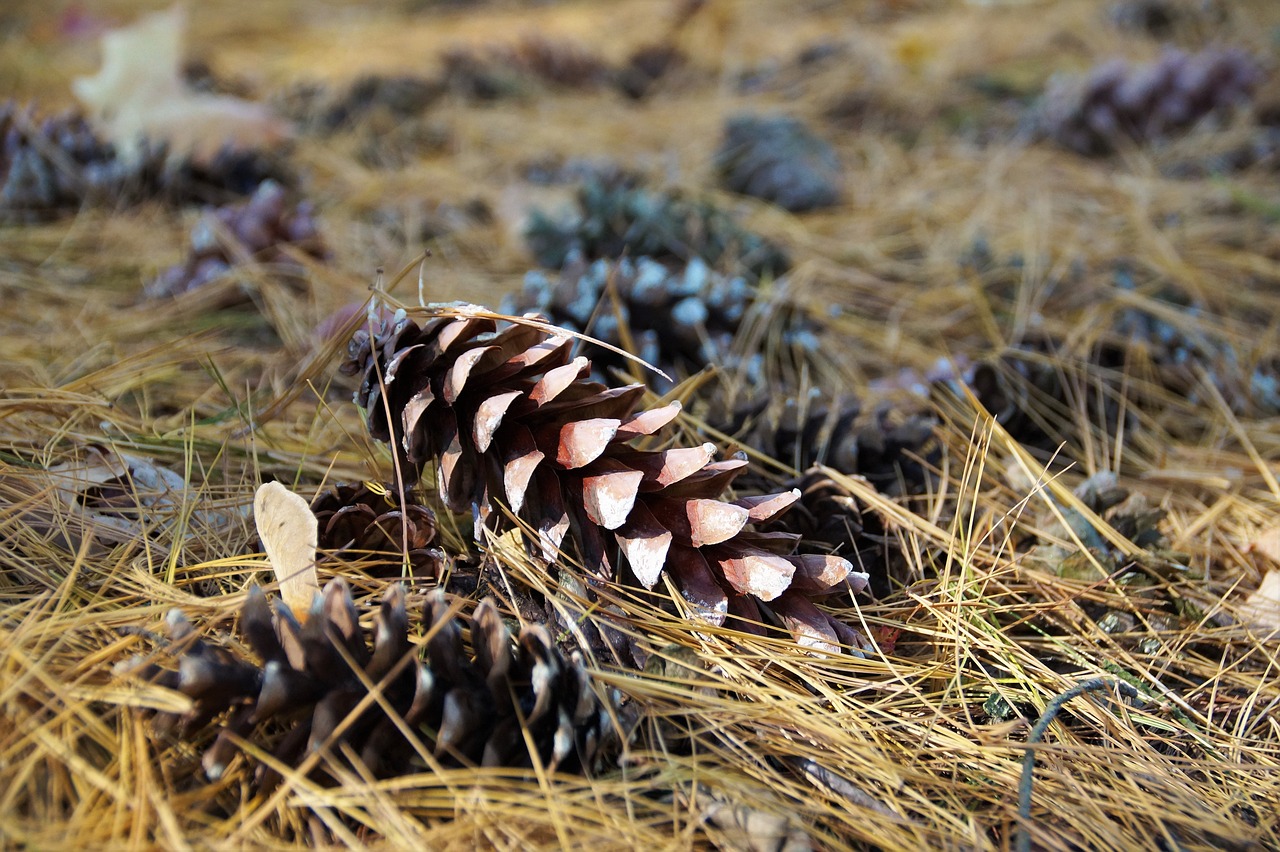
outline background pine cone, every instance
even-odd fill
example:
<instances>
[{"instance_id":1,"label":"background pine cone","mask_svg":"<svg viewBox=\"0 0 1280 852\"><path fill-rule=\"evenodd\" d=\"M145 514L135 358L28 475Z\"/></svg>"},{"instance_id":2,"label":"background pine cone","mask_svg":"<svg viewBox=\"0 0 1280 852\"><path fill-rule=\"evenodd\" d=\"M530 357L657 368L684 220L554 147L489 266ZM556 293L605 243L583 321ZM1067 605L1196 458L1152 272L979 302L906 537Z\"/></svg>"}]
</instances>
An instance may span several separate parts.
<instances>
[{"instance_id":1,"label":"background pine cone","mask_svg":"<svg viewBox=\"0 0 1280 852\"><path fill-rule=\"evenodd\" d=\"M328 256L309 203L288 204L284 187L273 181L264 181L247 202L217 208L204 214L192 229L189 253L185 261L164 271L143 290L145 298L159 298L179 295L198 288L227 274L236 263L236 253L220 235L235 241L243 252L262 262L289 269L297 269L297 263L280 247L289 245L310 256L321 259Z\"/></svg>"},{"instance_id":2,"label":"background pine cone","mask_svg":"<svg viewBox=\"0 0 1280 852\"><path fill-rule=\"evenodd\" d=\"M257 663L201 640L179 610L171 611L166 624L172 646L180 649L177 671L144 666L139 674L193 698L194 706L186 715L158 714L153 723L158 734L176 730L184 737L197 736L218 719L222 730L201 758L206 774L215 779L222 775L237 752L235 738L256 739L285 765L296 766L309 754L325 746L329 752L310 774L319 778L344 761L338 744L345 743L377 778L414 771L416 751L392 718L374 701L352 718L353 710L370 695L365 683L381 684L381 697L442 766L533 766L525 735L536 749L538 764L552 771L589 771L613 735L607 715L582 665L561 655L542 626L524 627L515 643L490 600L481 601L467 622L472 653L465 651L460 615L439 589L428 595L421 628L429 637L421 660L411 640L403 584L389 586L376 617L372 644L368 643L347 583L340 578L330 581L303 620L279 600L273 611L261 589L252 587L240 618L239 635L259 659ZM265 764L257 766L254 777L259 792L268 792L281 776ZM266 723L276 723L284 734L267 738Z\"/></svg>"},{"instance_id":3,"label":"background pine cone","mask_svg":"<svg viewBox=\"0 0 1280 852\"><path fill-rule=\"evenodd\" d=\"M389 483L376 492L365 483L349 483L338 485L316 496L310 505L317 519L319 548L332 551L342 551L345 558L374 562L387 572L399 577L405 553L416 577L436 577L445 556L440 550L430 547L436 533L436 515L430 508L419 503L412 491L405 493L402 505L399 490Z\"/></svg>"},{"instance_id":4,"label":"background pine cone","mask_svg":"<svg viewBox=\"0 0 1280 852\"><path fill-rule=\"evenodd\" d=\"M1065 147L1085 155L1110 154L1121 141L1148 142L1187 129L1210 114L1219 113L1248 104L1264 76L1258 63L1242 50L1213 48L1192 54L1171 48L1153 63L1134 66L1117 59L1098 66L1083 78L1060 78L1050 82L1040 104L1039 125L1043 133Z\"/></svg>"},{"instance_id":5,"label":"background pine cone","mask_svg":"<svg viewBox=\"0 0 1280 852\"><path fill-rule=\"evenodd\" d=\"M714 160L724 187L735 192L764 199L792 212L801 212L839 203L843 180L839 161L833 148L796 119L785 116L738 115L730 118L726 125L723 140Z\"/></svg>"},{"instance_id":6,"label":"background pine cone","mask_svg":"<svg viewBox=\"0 0 1280 852\"><path fill-rule=\"evenodd\" d=\"M542 267L561 269L575 250L588 260L648 256L658 260L690 261L698 256L713 267L724 269L733 261L739 269L758 276L782 274L791 264L782 250L758 235L742 228L727 214L712 205L634 186L629 180L593 179L583 184L578 193L578 210L561 220L535 210L524 233L528 247Z\"/></svg>"},{"instance_id":7,"label":"background pine cone","mask_svg":"<svg viewBox=\"0 0 1280 852\"><path fill-rule=\"evenodd\" d=\"M527 273L522 298L504 303L503 312L537 311L565 330L584 332L607 343L625 348L624 330L630 338L635 354L677 380L713 364L725 369L752 367L734 353L734 340L753 308L774 310L781 345L813 353L819 348L817 328L800 310L788 306L758 305L759 289L744 277L720 274L698 257L682 265L663 264L649 257L588 263L575 251L556 280L537 270ZM612 369L635 372L628 361L609 350L584 342L583 352L591 358L599 379L604 380ZM670 388L660 377L646 371L645 379L656 388Z\"/></svg>"},{"instance_id":8,"label":"background pine cone","mask_svg":"<svg viewBox=\"0 0 1280 852\"><path fill-rule=\"evenodd\" d=\"M615 566L625 565L643 587L652 589L665 569L695 613L711 624L723 624L728 614L755 624L766 623L760 609L764 602L801 643L837 651L843 626L814 606L809 598L847 589L860 592L868 579L840 557L793 553L794 541L747 530L748 525L772 519L798 498L798 491L721 502L722 491L748 466L745 460L712 461L714 445L656 451L631 447L632 439L654 434L679 416L679 403L636 413L645 386L638 384L612 389L586 379L591 365L585 357L570 358L573 339L520 322L498 331L493 320L470 316L432 318L422 326L403 315L355 333L342 372L363 376L356 400L364 407L372 437L393 443L407 478L416 479L426 462L435 460L440 496L452 511L475 511L479 523L499 530L507 521L496 500L530 525L534 546L548 563L556 561L562 545L574 543L581 563L602 579L615 579Z\"/></svg>"},{"instance_id":9,"label":"background pine cone","mask_svg":"<svg viewBox=\"0 0 1280 852\"><path fill-rule=\"evenodd\" d=\"M100 138L82 115L72 111L38 119L32 107L20 107L12 100L0 103L0 220L11 218L20 220L43 219L69 214L85 204L130 205L153 197L177 204L193 202L223 202L234 196L247 195L268 177L287 182L290 177L280 161L264 152L219 152L208 165L198 166L188 162L171 162L163 146L144 146L136 162L119 159L113 146Z\"/></svg>"}]
</instances>

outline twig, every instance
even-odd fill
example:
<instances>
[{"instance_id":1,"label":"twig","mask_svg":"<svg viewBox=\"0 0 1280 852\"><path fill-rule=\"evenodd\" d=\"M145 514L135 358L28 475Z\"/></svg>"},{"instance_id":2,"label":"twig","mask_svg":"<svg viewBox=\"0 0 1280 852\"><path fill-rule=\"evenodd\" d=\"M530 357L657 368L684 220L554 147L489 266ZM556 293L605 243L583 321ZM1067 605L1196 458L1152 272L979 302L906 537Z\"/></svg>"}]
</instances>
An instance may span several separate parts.
<instances>
[{"instance_id":1,"label":"twig","mask_svg":"<svg viewBox=\"0 0 1280 852\"><path fill-rule=\"evenodd\" d=\"M1019 852L1030 852L1031 840L1029 829L1035 755L1033 746L1039 742L1066 702L1085 693L1109 687L1128 699L1136 700L1140 694L1135 687L1123 681L1100 678L1095 678L1079 684L1054 697L1049 703L1028 736L1019 787L1018 828L1016 848Z\"/></svg>"}]
</instances>

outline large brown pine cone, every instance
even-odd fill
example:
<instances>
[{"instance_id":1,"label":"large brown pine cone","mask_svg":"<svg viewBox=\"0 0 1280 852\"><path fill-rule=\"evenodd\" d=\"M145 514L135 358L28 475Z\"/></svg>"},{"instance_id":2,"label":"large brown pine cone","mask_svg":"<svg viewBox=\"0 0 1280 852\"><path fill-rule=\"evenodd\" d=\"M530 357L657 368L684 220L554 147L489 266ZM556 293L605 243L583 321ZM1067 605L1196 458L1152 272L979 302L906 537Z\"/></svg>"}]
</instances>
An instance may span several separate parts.
<instances>
[{"instance_id":1,"label":"large brown pine cone","mask_svg":"<svg viewBox=\"0 0 1280 852\"><path fill-rule=\"evenodd\" d=\"M847 628L813 605L811 598L842 590L862 591L868 579L836 555L795 554L795 537L750 531L747 526L774 518L799 498L799 491L722 502L718 497L747 466L746 460L712 461L714 445L653 451L632 447L633 439L654 434L679 416L679 403L647 411L634 411L645 390L641 384L611 389L587 379L591 365L585 357L570 358L574 339L519 321L499 331L492 319L470 316L431 318L422 326L402 314L355 333L342 372L363 376L356 400L364 407L372 437L394 443L406 479L415 481L428 461L435 460L440 494L449 509L476 512L477 525L499 530L508 520L500 502L529 526L543 559L555 561L563 545L573 541L582 564L602 579L614 579L616 567L624 563L643 587L652 589L665 569L692 608L706 622L719 625L731 614L736 624L767 623L761 603L803 644L836 651Z\"/></svg>"},{"instance_id":2,"label":"large brown pine cone","mask_svg":"<svg viewBox=\"0 0 1280 852\"><path fill-rule=\"evenodd\" d=\"M175 728L184 736L195 736L226 713L220 733L201 759L210 778L220 777L238 750L235 743L271 722L284 726L283 735L261 744L285 765L296 766L314 751L326 747L332 760L341 760L343 742L377 778L408 772L425 763L378 701L370 701L367 684L382 685L381 697L440 765L532 766L526 735L536 750L538 764L551 770L588 771L613 730L589 676L577 661L564 658L542 626L525 626L515 643L490 600L481 601L468 621L472 655L465 651L460 617L439 589L430 594L423 609L423 631L428 637L423 660L411 640L403 585L388 587L376 619L370 648L348 585L340 578L329 582L303 620L278 600L273 611L261 589L252 588L240 617L239 634L260 660L257 664L199 639L181 611L173 610L166 621L171 643L181 650L176 671L147 666L142 674L195 700L186 715L158 714L154 726L160 734ZM281 776L264 763L255 770L255 783L263 792L277 785ZM325 773L328 757L319 762L313 774ZM364 701L368 706L352 719L353 710Z\"/></svg>"}]
</instances>

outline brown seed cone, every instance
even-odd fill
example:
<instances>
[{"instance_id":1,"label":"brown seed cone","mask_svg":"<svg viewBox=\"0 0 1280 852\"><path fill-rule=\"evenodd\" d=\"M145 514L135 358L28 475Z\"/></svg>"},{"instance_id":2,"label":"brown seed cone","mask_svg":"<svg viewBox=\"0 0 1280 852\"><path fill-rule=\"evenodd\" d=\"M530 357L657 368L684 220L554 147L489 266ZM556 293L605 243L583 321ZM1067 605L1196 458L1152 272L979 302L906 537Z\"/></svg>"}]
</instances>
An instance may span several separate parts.
<instances>
[{"instance_id":1,"label":"brown seed cone","mask_svg":"<svg viewBox=\"0 0 1280 852\"><path fill-rule=\"evenodd\" d=\"M318 544L323 549L343 552L345 556L360 558L394 557L394 574L399 575L402 555L406 554L417 576L436 576L444 559L443 552L430 546L436 535L436 515L429 507L417 503L411 492L405 494L403 506L398 490L391 484L376 492L364 483L343 483L317 495L310 505L318 523Z\"/></svg>"},{"instance_id":2,"label":"brown seed cone","mask_svg":"<svg viewBox=\"0 0 1280 852\"><path fill-rule=\"evenodd\" d=\"M260 588L251 589L240 619L240 636L259 658L259 665L199 640L180 610L172 610L166 622L170 639L181 651L176 672L148 666L141 674L192 697L195 705L185 715L157 714L154 728L193 737L222 716L221 730L201 759L208 776L219 778L237 752L236 739L249 738L268 721L284 727L284 736L264 745L285 765L295 766L321 747L339 761L344 743L377 778L413 771L416 749L396 724L401 720L439 765L533 766L526 736L536 751L538 764L550 770L589 771L614 731L590 678L577 660L564 658L542 626L526 626L515 642L490 599L481 602L468 620L454 612L440 589L430 594L423 609L424 655L411 643L403 584L394 584L384 594L369 646L347 583L340 578L330 581L302 620L280 600L272 609ZM280 775L263 763L255 769L255 783L263 793L278 784ZM472 655L465 651L461 621L468 621ZM369 702L369 683L382 687L380 700ZM323 774L332 763L325 757L312 774Z\"/></svg>"},{"instance_id":3,"label":"brown seed cone","mask_svg":"<svg viewBox=\"0 0 1280 852\"><path fill-rule=\"evenodd\" d=\"M604 578L613 578L620 556L643 587L652 588L666 569L691 607L703 620L719 626L729 615L760 622L756 601L772 601L795 617L782 619L799 642L836 651L840 643L836 622L808 599L844 589L862 590L868 580L841 557L794 553L794 541L749 530L747 525L773 519L799 497L798 491L725 502L719 495L748 466L745 460L712 461L714 445L649 452L631 446L633 439L654 434L679 416L680 404L636 412L644 385L609 388L588 380L590 361L571 357L573 339L518 322L499 331L492 319L468 316L431 318L422 326L403 315L355 333L342 371L364 377L356 399L365 409L372 436L396 446L405 478L415 481L427 461L435 459L440 495L453 511L475 510L478 526L500 529L505 516L493 503L499 500L532 529L540 556L552 563L567 540L574 542L582 563Z\"/></svg>"}]
</instances>

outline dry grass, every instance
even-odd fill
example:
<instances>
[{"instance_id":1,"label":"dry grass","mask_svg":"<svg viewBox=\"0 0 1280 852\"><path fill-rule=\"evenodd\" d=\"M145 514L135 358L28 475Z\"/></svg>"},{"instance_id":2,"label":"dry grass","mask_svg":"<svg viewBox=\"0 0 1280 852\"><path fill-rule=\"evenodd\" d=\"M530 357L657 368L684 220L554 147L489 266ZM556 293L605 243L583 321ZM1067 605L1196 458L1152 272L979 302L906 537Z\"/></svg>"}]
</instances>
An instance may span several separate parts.
<instances>
[{"instance_id":1,"label":"dry grass","mask_svg":"<svg viewBox=\"0 0 1280 852\"><path fill-rule=\"evenodd\" d=\"M489 107L446 100L432 112L450 131L449 147L390 172L359 166L349 137L301 139L296 154L335 257L310 267L306 294L250 274L251 307L218 311L216 292L161 306L135 304L143 280L176 259L191 219L159 209L91 211L49 225L0 228L0 841L5 848L292 847L314 843L312 813L333 842L425 848L771 848L807 835L817 848L1005 848L1016 842L1018 788L1030 723L1063 691L1096 676L1133 685L1138 702L1097 691L1068 702L1036 751L1029 837L1040 848L1278 848L1280 833L1280 642L1236 616L1269 565L1246 546L1278 519L1280 452L1274 417L1244 417L1202 380L1197 400L1157 389L1151 365L1134 360L1116 381L1086 361L1113 314L1166 288L1210 305L1202 320L1251 360L1276 353L1280 299L1277 174L1259 169L1210 180L1163 177L1166 165L1222 142L1206 133L1168 148L1091 163L1047 146L969 141L946 128L994 119L958 80L980 77L1019 86L1111 54L1153 55L1155 43L1117 35L1095 0L986 7L942 0L808 3L801 15L760 0L712 0L677 37L696 60L673 87L638 105L605 93L546 92ZM213 783L199 772L199 743L152 739L138 708L176 708L174 694L113 676L113 667L145 648L133 627L155 628L175 605L210 635L229 632L248 583L265 579L247 515L255 484L272 475L309 495L324 482L385 478L390 456L370 442L333 369L335 353L309 331L335 307L364 298L376 267L399 270L422 246L369 224L371 209L482 198L496 218L438 239L426 268L429 299L498 303L529 265L518 238L521 213L564 195L522 180L521 164L550 155L607 156L681 188L706 189L723 116L741 108L790 108L836 139L850 177L847 204L801 218L732 198L725 201L796 255L789 294L812 305L838 305L839 376L852 390L948 356L984 357L1038 326L1064 342L1052 359L1081 393L1057 411L1074 466L1042 464L967 400L939 400L946 455L936 492L907 506L832 472L886 523L910 565L906 585L845 615L883 646L863 659L802 653L789 642L700 630L617 588L612 594L657 660L643 674L598 666L601 683L618 689L645 719L617 766L593 779L459 769L327 789L293 772L275 795L254 798L244 761ZM431 72L440 50L533 32L586 40L611 62L662 34L673 8L644 0L402 12L350 3L321 16L312 4L226 2L200 4L193 38L218 69L269 93L303 78L347 80L366 70ZM1062 536L1052 517L1089 511L1070 490L1087 475L1108 470L1167 513L1161 528L1180 561L1153 562L1143 584L1121 584L1119 572L1063 577L1024 555L1031 536ZM130 521L131 535L93 537L45 469L84 457L94 445L132 454L180 474L191 487ZM69 77L92 70L91 43L60 36L56 9L20 1L0 15L27 34L0 47L0 83L52 106L66 100ZM783 90L737 94L733 75L769 57L785 60L822 35L852 44L852 65L822 66ZM1280 17L1265 1L1239 3L1213 36L1266 53ZM855 132L821 124L825 108L853 88L884 105L883 129ZM1099 421L1085 401L1093 390L1120 387L1123 399L1153 399L1123 430ZM499 553L511 582L546 589L551 579L515 551ZM1098 531L1121 556L1143 555L1121 532L1098 520ZM995 265L980 275L962 261L982 237ZM127 21L139 3L93 4L102 20ZM1134 271L1140 287L1121 294L1109 284L1117 262ZM461 549L469 519L444 519L446 544ZM1108 609L1133 616L1119 632L1105 632L1097 617ZM376 596L378 581L354 575L358 595Z\"/></svg>"}]
</instances>

